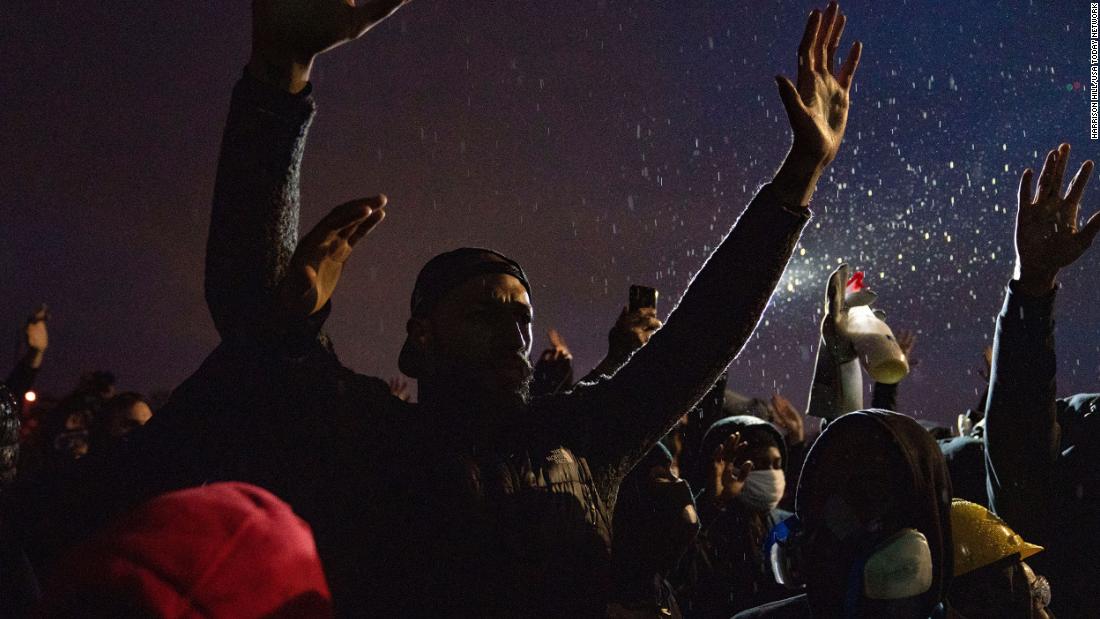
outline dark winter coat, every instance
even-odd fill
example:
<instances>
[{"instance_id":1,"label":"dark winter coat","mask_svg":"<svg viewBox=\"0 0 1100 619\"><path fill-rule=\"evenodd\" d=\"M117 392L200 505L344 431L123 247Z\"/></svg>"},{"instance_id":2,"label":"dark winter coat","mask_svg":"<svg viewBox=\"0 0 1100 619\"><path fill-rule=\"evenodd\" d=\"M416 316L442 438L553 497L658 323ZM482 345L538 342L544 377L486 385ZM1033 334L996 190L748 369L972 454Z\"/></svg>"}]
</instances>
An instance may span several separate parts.
<instances>
[{"instance_id":1,"label":"dark winter coat","mask_svg":"<svg viewBox=\"0 0 1100 619\"><path fill-rule=\"evenodd\" d=\"M1036 572L1049 578L1052 590L1052 608L1059 617L1092 617L1100 606L1100 538L1094 533L1100 514L1100 394L1081 394L1065 399L1056 399L1056 364L1053 317L1054 291L1041 298L1030 297L1019 291L1014 281L1009 284L1004 305L997 320L989 394L986 409L985 447L989 506L1026 540L1043 546L1047 550L1027 560Z\"/></svg>"}]
</instances>

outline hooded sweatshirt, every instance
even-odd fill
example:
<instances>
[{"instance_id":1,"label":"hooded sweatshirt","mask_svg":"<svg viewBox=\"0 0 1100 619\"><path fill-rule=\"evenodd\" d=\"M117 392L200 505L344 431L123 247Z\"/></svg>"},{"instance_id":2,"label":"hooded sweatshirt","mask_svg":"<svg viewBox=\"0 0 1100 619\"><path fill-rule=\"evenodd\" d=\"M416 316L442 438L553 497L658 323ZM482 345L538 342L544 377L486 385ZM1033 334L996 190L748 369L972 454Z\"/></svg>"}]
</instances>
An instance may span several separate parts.
<instances>
[{"instance_id":1,"label":"hooded sweatshirt","mask_svg":"<svg viewBox=\"0 0 1100 619\"><path fill-rule=\"evenodd\" d=\"M894 506L882 520L889 523L890 532L906 528L916 529L927 538L933 564L933 579L930 589L917 599L919 617L940 616L945 612L942 606L953 570L953 550L950 525L951 485L944 459L935 441L914 419L889 411L870 409L845 415L830 423L811 449L802 471L797 493L796 511L807 533L826 526L824 510L811 511L811 506L826 505L830 497L844 495L856 514L866 514L884 497L865 494L862 506L859 500L863 470L870 462L889 462L889 470L883 471L895 490L889 497ZM832 616L843 606L848 587L844 586L815 590L812 576L807 594L741 613L737 617L813 617ZM864 534L858 532L841 556L836 556L831 569L834 574L844 574L871 549L859 548ZM835 449L835 443L845 444L858 439L860 450Z\"/></svg>"},{"instance_id":2,"label":"hooded sweatshirt","mask_svg":"<svg viewBox=\"0 0 1100 619\"><path fill-rule=\"evenodd\" d=\"M786 590L776 583L764 559L761 549L768 530L791 514L778 508L765 513L755 511L738 501L724 509L719 509L703 494L700 498L700 517L702 529L691 550L683 559L673 579L679 604L689 616L727 618L738 611L785 597ZM778 447L786 468L788 455L785 442L780 432L771 424L755 416L740 415L723 418L714 423L703 438L699 476L705 479L712 455L732 433L740 432L742 440L751 444Z\"/></svg>"},{"instance_id":3,"label":"hooded sweatshirt","mask_svg":"<svg viewBox=\"0 0 1100 619\"><path fill-rule=\"evenodd\" d=\"M229 617L245 619L259 617L330 617L332 613L328 588L309 527L281 501L261 488L239 483L220 483L161 495L119 518L99 535L76 549L63 561L45 591L39 614L52 617Z\"/></svg>"}]
</instances>

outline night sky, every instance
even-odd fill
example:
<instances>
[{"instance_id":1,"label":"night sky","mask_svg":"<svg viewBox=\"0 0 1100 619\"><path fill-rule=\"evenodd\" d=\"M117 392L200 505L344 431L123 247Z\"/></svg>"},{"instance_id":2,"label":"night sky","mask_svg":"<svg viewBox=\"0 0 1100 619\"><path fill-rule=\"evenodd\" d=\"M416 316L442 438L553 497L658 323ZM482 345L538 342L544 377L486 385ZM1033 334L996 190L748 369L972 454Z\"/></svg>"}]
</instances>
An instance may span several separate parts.
<instances>
[{"instance_id":1,"label":"night sky","mask_svg":"<svg viewBox=\"0 0 1100 619\"><path fill-rule=\"evenodd\" d=\"M389 218L357 248L338 292L329 325L344 363L368 375L394 376L413 281L420 266L435 253L465 244L490 246L518 258L533 279L537 354L550 327L560 330L574 351L579 375L594 365L606 350L606 335L633 282L660 288L662 318L761 183L769 180L789 145L789 132L772 75L794 76L796 50L810 2L568 0L556 2L417 0L363 39L320 58L312 77L319 106L303 168L303 225L309 227L338 202L383 191L390 197ZM816 191L813 220L759 329L732 368L730 387L762 397L777 389L802 407L808 393L825 280L840 259L864 271L892 327L916 330L918 366L900 389L901 412L946 421L974 403L982 385L976 372L1014 263L1012 229L1018 173L1063 139L1074 144L1071 169L1100 151L1088 138L1088 2L850 1L842 50L858 37L864 44L845 144ZM82 369L113 369L123 389L171 389L195 369L217 340L202 297L202 262L216 159L231 88L246 60L249 41L249 2L9 2L0 13L0 55L5 63L0 111L0 319L7 324L0 354L14 358L17 327L39 301L51 304L50 345L39 388L58 395L72 387ZM1060 394L1096 390L1100 364L1099 247L1063 274L1057 309ZM1084 215L1100 210L1100 183L1094 179L1082 205Z\"/></svg>"}]
</instances>

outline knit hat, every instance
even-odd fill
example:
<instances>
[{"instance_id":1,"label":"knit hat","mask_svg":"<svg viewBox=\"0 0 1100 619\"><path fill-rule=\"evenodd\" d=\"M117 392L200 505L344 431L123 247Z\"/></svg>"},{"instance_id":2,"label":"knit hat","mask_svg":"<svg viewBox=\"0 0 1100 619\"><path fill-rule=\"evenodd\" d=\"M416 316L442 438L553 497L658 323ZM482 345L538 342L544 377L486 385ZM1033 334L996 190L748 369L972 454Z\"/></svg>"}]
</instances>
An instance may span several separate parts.
<instances>
[{"instance_id":1,"label":"knit hat","mask_svg":"<svg viewBox=\"0 0 1100 619\"><path fill-rule=\"evenodd\" d=\"M435 256L421 269L415 284L410 304L410 313L413 318L427 317L448 292L474 277L487 274L501 274L510 275L518 279L530 295L531 288L525 273L517 262L495 251L489 249L464 247ZM421 353L408 337L399 355L399 370L406 375L417 379L422 369Z\"/></svg>"}]
</instances>

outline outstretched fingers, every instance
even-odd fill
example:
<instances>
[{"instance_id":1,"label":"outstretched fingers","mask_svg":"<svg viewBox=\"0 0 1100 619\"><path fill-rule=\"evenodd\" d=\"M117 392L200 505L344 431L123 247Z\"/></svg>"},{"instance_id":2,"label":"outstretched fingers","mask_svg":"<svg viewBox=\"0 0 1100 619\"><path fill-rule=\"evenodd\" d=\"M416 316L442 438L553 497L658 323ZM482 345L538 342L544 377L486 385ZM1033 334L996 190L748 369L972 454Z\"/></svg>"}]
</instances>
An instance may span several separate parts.
<instances>
[{"instance_id":1,"label":"outstretched fingers","mask_svg":"<svg viewBox=\"0 0 1100 619\"><path fill-rule=\"evenodd\" d=\"M1084 248L1090 247L1100 231L1100 211L1092 215L1078 234L1081 243Z\"/></svg>"},{"instance_id":2,"label":"outstretched fingers","mask_svg":"<svg viewBox=\"0 0 1100 619\"><path fill-rule=\"evenodd\" d=\"M839 8L835 1L829 4L822 18L821 26L819 29L813 51L815 55L814 66L817 72L823 75L831 73L831 66L828 62L828 50L833 41L833 36L837 23Z\"/></svg>"},{"instance_id":3,"label":"outstretched fingers","mask_svg":"<svg viewBox=\"0 0 1100 619\"><path fill-rule=\"evenodd\" d=\"M846 16L842 13L840 13L832 30L826 50L826 66L825 71L832 75L836 70L836 54L839 44L846 22Z\"/></svg>"},{"instance_id":4,"label":"outstretched fingers","mask_svg":"<svg viewBox=\"0 0 1100 619\"><path fill-rule=\"evenodd\" d=\"M737 472L735 476L738 482L744 482L748 476L754 469L754 464L751 460L747 460L737 468Z\"/></svg>"},{"instance_id":5,"label":"outstretched fingers","mask_svg":"<svg viewBox=\"0 0 1100 619\"><path fill-rule=\"evenodd\" d=\"M1091 160L1086 160L1080 167L1071 182L1063 203L1063 218L1075 231L1079 214L1080 203L1085 189L1091 177L1094 165Z\"/></svg>"},{"instance_id":6,"label":"outstretched fingers","mask_svg":"<svg viewBox=\"0 0 1100 619\"><path fill-rule=\"evenodd\" d=\"M350 229L359 225L372 215L376 209L384 208L387 200L383 194L354 200L341 204L330 211L316 226L314 230L321 229L326 231L337 232L348 230L348 234L352 233Z\"/></svg>"},{"instance_id":7,"label":"outstretched fingers","mask_svg":"<svg viewBox=\"0 0 1100 619\"><path fill-rule=\"evenodd\" d=\"M1056 150L1050 150L1047 155L1037 183L1035 199L1036 203L1040 202L1052 195L1056 190L1053 183L1057 162L1058 155Z\"/></svg>"},{"instance_id":8,"label":"outstretched fingers","mask_svg":"<svg viewBox=\"0 0 1100 619\"><path fill-rule=\"evenodd\" d=\"M1033 202L1033 193L1034 171L1030 168L1026 168L1021 175L1018 193L1018 205L1021 210L1027 207L1032 206Z\"/></svg>"},{"instance_id":9,"label":"outstretched fingers","mask_svg":"<svg viewBox=\"0 0 1100 619\"><path fill-rule=\"evenodd\" d=\"M1072 223L1076 225L1080 203L1085 189L1091 177L1094 167L1093 161L1087 159L1081 166L1074 178L1065 199L1065 207L1070 210L1068 214L1072 216ZM1089 248L1100 231L1100 211L1092 215L1076 235L1083 248Z\"/></svg>"},{"instance_id":10,"label":"outstretched fingers","mask_svg":"<svg viewBox=\"0 0 1100 619\"><path fill-rule=\"evenodd\" d=\"M797 78L800 87L808 86L812 81L812 73L816 70L815 59L815 49L819 47L817 43L822 22L822 13L815 8L810 14L803 37L798 50L798 71Z\"/></svg>"},{"instance_id":11,"label":"outstretched fingers","mask_svg":"<svg viewBox=\"0 0 1100 619\"><path fill-rule=\"evenodd\" d=\"M386 216L386 210L383 208L377 208L361 223L355 226L348 238L348 244L353 247L361 239L376 227Z\"/></svg>"},{"instance_id":12,"label":"outstretched fingers","mask_svg":"<svg viewBox=\"0 0 1100 619\"><path fill-rule=\"evenodd\" d=\"M851 85L855 74L858 67L862 51L862 42L856 41L852 46L846 59L837 76L838 83L846 90L850 90Z\"/></svg>"},{"instance_id":13,"label":"outstretched fingers","mask_svg":"<svg viewBox=\"0 0 1100 619\"><path fill-rule=\"evenodd\" d=\"M1063 143L1058 148L1056 152L1056 163L1050 183L1050 189L1052 197L1061 197L1062 193L1062 186L1066 169L1068 164L1070 149L1069 144Z\"/></svg>"}]
</instances>

